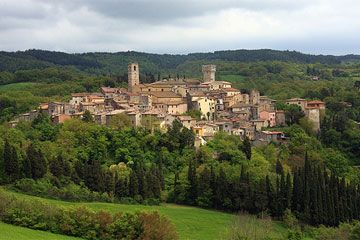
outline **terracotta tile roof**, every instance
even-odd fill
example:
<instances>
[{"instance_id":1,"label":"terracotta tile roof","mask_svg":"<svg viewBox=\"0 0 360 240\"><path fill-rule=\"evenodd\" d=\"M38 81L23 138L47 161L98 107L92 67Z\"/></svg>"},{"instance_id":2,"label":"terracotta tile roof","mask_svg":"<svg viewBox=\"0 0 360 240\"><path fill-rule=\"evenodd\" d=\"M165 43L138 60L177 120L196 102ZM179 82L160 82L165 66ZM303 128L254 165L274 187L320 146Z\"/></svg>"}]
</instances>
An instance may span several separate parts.
<instances>
[{"instance_id":1,"label":"terracotta tile roof","mask_svg":"<svg viewBox=\"0 0 360 240\"><path fill-rule=\"evenodd\" d=\"M178 119L181 121L188 121L195 120L190 116L178 116Z\"/></svg>"},{"instance_id":2,"label":"terracotta tile roof","mask_svg":"<svg viewBox=\"0 0 360 240\"><path fill-rule=\"evenodd\" d=\"M307 104L325 104L325 102L318 100L314 100L312 101L308 101Z\"/></svg>"},{"instance_id":3,"label":"terracotta tile roof","mask_svg":"<svg viewBox=\"0 0 360 240\"><path fill-rule=\"evenodd\" d=\"M239 92L241 91L235 88L223 88L222 91L229 92Z\"/></svg>"},{"instance_id":4,"label":"terracotta tile roof","mask_svg":"<svg viewBox=\"0 0 360 240\"><path fill-rule=\"evenodd\" d=\"M152 95L158 98L182 98L182 96L171 91L153 91L148 93L150 95Z\"/></svg>"},{"instance_id":5,"label":"terracotta tile roof","mask_svg":"<svg viewBox=\"0 0 360 240\"><path fill-rule=\"evenodd\" d=\"M91 95L91 93L83 92L79 93L72 93L71 96L74 97L82 97Z\"/></svg>"}]
</instances>

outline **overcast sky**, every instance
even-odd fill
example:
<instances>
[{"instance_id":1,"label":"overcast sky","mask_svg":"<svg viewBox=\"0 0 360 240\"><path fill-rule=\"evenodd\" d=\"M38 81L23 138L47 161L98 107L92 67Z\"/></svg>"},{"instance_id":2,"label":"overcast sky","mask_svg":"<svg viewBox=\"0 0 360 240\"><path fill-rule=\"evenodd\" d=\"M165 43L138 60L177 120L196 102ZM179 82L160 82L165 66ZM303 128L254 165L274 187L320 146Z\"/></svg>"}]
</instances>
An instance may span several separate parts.
<instances>
[{"instance_id":1,"label":"overcast sky","mask_svg":"<svg viewBox=\"0 0 360 240\"><path fill-rule=\"evenodd\" d=\"M351 53L360 54L360 0L354 0L0 0L0 50L13 51L33 48L71 52L81 52L104 51L112 52L132 50L159 53L177 53L206 52L218 50L237 49L254 49L267 48L284 50L288 49L317 54L342 54Z\"/></svg>"}]
</instances>

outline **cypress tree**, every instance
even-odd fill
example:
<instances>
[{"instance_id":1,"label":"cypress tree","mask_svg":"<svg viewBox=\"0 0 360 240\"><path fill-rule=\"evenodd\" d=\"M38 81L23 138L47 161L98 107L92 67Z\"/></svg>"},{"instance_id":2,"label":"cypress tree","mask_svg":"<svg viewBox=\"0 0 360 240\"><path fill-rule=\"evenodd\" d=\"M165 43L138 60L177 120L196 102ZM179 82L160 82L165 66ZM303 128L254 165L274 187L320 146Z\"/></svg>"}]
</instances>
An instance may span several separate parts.
<instances>
[{"instance_id":1,"label":"cypress tree","mask_svg":"<svg viewBox=\"0 0 360 240\"><path fill-rule=\"evenodd\" d=\"M251 158L252 153L251 148L251 144L250 139L246 136L245 136L242 147L242 151L243 151L247 159L250 160Z\"/></svg>"},{"instance_id":2,"label":"cypress tree","mask_svg":"<svg viewBox=\"0 0 360 240\"><path fill-rule=\"evenodd\" d=\"M311 210L310 201L311 201L310 196L311 180L312 182L311 175L311 167L310 162L308 158L308 154L307 151L305 157L304 176L304 180L303 197L304 195L303 204L303 217L305 221L310 221L311 216L310 215L310 208Z\"/></svg>"},{"instance_id":3,"label":"cypress tree","mask_svg":"<svg viewBox=\"0 0 360 240\"><path fill-rule=\"evenodd\" d=\"M182 203L183 201L182 197L181 199L180 197L182 193L182 190L181 185L179 179L179 174L177 171L175 174L174 181L174 185L173 190L174 188L174 202L177 203Z\"/></svg>"},{"instance_id":4,"label":"cypress tree","mask_svg":"<svg viewBox=\"0 0 360 240\"><path fill-rule=\"evenodd\" d=\"M4 147L4 157L3 155L4 163L4 171L9 181L11 182L18 179L20 176L20 172L19 159L17 153L16 148L10 145L8 141L9 140L5 140Z\"/></svg>"},{"instance_id":5,"label":"cypress tree","mask_svg":"<svg viewBox=\"0 0 360 240\"><path fill-rule=\"evenodd\" d=\"M266 176L266 184L267 200L268 200L267 207L270 211L271 215L273 215L273 217L276 213L274 203L274 192L269 176Z\"/></svg>"},{"instance_id":6,"label":"cypress tree","mask_svg":"<svg viewBox=\"0 0 360 240\"><path fill-rule=\"evenodd\" d=\"M150 185L153 197L160 199L161 197L161 181L158 176L159 172L158 168L154 165L152 165L151 172L150 171L151 181L151 185Z\"/></svg>"},{"instance_id":7,"label":"cypress tree","mask_svg":"<svg viewBox=\"0 0 360 240\"><path fill-rule=\"evenodd\" d=\"M136 172L133 169L130 174L129 185L129 195L132 197L134 197L139 194L139 184Z\"/></svg>"},{"instance_id":8,"label":"cypress tree","mask_svg":"<svg viewBox=\"0 0 360 240\"><path fill-rule=\"evenodd\" d=\"M41 178L46 174L47 170L47 166L46 161L41 151L40 150L36 150L34 145L32 144L30 144L27 150L27 156L29 163L30 161L32 177L33 179L37 179Z\"/></svg>"},{"instance_id":9,"label":"cypress tree","mask_svg":"<svg viewBox=\"0 0 360 240\"><path fill-rule=\"evenodd\" d=\"M100 192L103 188L103 181L104 183L103 175L100 162L97 160L89 160L87 164L85 166L84 176L85 178L84 180L85 184L90 190Z\"/></svg>"},{"instance_id":10,"label":"cypress tree","mask_svg":"<svg viewBox=\"0 0 360 240\"><path fill-rule=\"evenodd\" d=\"M165 190L165 181L164 177L163 168L162 160L160 160L160 162L158 166L158 171L157 176L160 182L161 190Z\"/></svg>"},{"instance_id":11,"label":"cypress tree","mask_svg":"<svg viewBox=\"0 0 360 240\"><path fill-rule=\"evenodd\" d=\"M154 178L152 174L151 170L146 170L145 173L145 185L146 187L144 189L143 195L142 195L144 199L149 198L154 198L153 189L153 188L155 184Z\"/></svg>"},{"instance_id":12,"label":"cypress tree","mask_svg":"<svg viewBox=\"0 0 360 240\"><path fill-rule=\"evenodd\" d=\"M286 201L285 202L285 209L291 209L291 203L292 193L292 189L291 178L290 173L287 173L286 180L285 197Z\"/></svg>"},{"instance_id":13,"label":"cypress tree","mask_svg":"<svg viewBox=\"0 0 360 240\"><path fill-rule=\"evenodd\" d=\"M61 177L64 173L64 160L61 154L59 154L58 157L52 160L49 165L49 169L52 174L57 177Z\"/></svg>"},{"instance_id":14,"label":"cypress tree","mask_svg":"<svg viewBox=\"0 0 360 240\"><path fill-rule=\"evenodd\" d=\"M23 172L25 177L28 178L32 178L32 169L30 159L26 157L24 160L23 167Z\"/></svg>"},{"instance_id":15,"label":"cypress tree","mask_svg":"<svg viewBox=\"0 0 360 240\"><path fill-rule=\"evenodd\" d=\"M115 194L119 199L130 196L129 195L129 190L132 191L131 186L128 185L128 182L126 178L119 178L118 174L115 174ZM131 195L133 196L133 192Z\"/></svg>"},{"instance_id":16,"label":"cypress tree","mask_svg":"<svg viewBox=\"0 0 360 240\"><path fill-rule=\"evenodd\" d=\"M108 195L113 196L114 196L115 190L115 180L112 173L107 169L102 171L102 176L103 180L101 186L101 192L107 193Z\"/></svg>"},{"instance_id":17,"label":"cypress tree","mask_svg":"<svg viewBox=\"0 0 360 240\"><path fill-rule=\"evenodd\" d=\"M189 182L188 191L188 199L190 204L194 204L196 200L197 196L197 188L196 169L196 164L194 160L190 160L189 162L188 173L188 184Z\"/></svg>"},{"instance_id":18,"label":"cypress tree","mask_svg":"<svg viewBox=\"0 0 360 240\"><path fill-rule=\"evenodd\" d=\"M300 197L299 190L299 180L300 180L298 176L298 171L296 171L294 172L293 181L292 198L291 203L291 211L296 214L297 214L299 210L298 203L298 198Z\"/></svg>"},{"instance_id":19,"label":"cypress tree","mask_svg":"<svg viewBox=\"0 0 360 240\"><path fill-rule=\"evenodd\" d=\"M219 174L219 175L216 180L216 187L214 195L214 204L215 208L219 209L223 209L223 204L228 191L228 186L226 174L223 168L221 168Z\"/></svg>"},{"instance_id":20,"label":"cypress tree","mask_svg":"<svg viewBox=\"0 0 360 240\"><path fill-rule=\"evenodd\" d=\"M267 209L268 201L268 195L266 179L264 181L264 179L260 181L256 188L254 188L254 192L252 204L253 202L254 206L253 212L255 213L259 213L259 212L263 214L266 209Z\"/></svg>"},{"instance_id":21,"label":"cypress tree","mask_svg":"<svg viewBox=\"0 0 360 240\"><path fill-rule=\"evenodd\" d=\"M280 175L281 174L284 172L283 167L280 161L278 159L276 162L276 174Z\"/></svg>"},{"instance_id":22,"label":"cypress tree","mask_svg":"<svg viewBox=\"0 0 360 240\"><path fill-rule=\"evenodd\" d=\"M203 171L199 174L199 178L197 184L197 204L202 207L212 207L213 195L211 188L210 182L211 180L211 176L210 172L206 166Z\"/></svg>"},{"instance_id":23,"label":"cypress tree","mask_svg":"<svg viewBox=\"0 0 360 240\"><path fill-rule=\"evenodd\" d=\"M318 218L318 222L321 223L325 223L326 221L325 211L324 206L326 204L325 195L325 187L324 176L319 166L317 171L318 171L317 175L318 179L318 214L319 212Z\"/></svg>"}]
</instances>

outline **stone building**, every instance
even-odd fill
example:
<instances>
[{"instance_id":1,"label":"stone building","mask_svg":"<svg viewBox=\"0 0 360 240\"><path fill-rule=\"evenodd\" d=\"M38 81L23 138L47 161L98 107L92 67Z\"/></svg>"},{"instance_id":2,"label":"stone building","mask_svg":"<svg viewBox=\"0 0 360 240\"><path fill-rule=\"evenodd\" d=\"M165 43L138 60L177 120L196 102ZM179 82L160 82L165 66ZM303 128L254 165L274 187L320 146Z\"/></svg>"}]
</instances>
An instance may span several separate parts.
<instances>
[{"instance_id":1,"label":"stone building","mask_svg":"<svg viewBox=\"0 0 360 240\"><path fill-rule=\"evenodd\" d=\"M259 91L258 91L254 89L253 88L250 92L249 96L250 104L255 105L261 104L260 103L260 95Z\"/></svg>"},{"instance_id":2,"label":"stone building","mask_svg":"<svg viewBox=\"0 0 360 240\"><path fill-rule=\"evenodd\" d=\"M211 82L215 81L216 66L214 65L204 65L202 66L203 80L205 82Z\"/></svg>"},{"instance_id":3,"label":"stone building","mask_svg":"<svg viewBox=\"0 0 360 240\"><path fill-rule=\"evenodd\" d=\"M139 67L138 63L130 63L128 66L128 91L133 93L135 86L139 85L140 79L139 71Z\"/></svg>"}]
</instances>

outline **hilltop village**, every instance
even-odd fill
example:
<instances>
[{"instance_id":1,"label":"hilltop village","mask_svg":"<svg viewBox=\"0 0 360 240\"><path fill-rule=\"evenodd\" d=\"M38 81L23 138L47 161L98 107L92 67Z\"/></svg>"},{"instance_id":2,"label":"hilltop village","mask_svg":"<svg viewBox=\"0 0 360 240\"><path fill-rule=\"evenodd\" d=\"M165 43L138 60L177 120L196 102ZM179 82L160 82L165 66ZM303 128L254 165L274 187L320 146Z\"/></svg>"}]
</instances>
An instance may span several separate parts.
<instances>
[{"instance_id":1,"label":"hilltop village","mask_svg":"<svg viewBox=\"0 0 360 240\"><path fill-rule=\"evenodd\" d=\"M196 136L196 145L204 145L217 132L221 131L244 138L246 136L254 142L260 142L280 141L285 138L284 133L277 131L264 131L263 128L285 126L285 111L275 109L275 100L260 95L259 91L253 89L246 93L232 87L232 83L225 81L217 81L215 77L216 65L202 65L203 79L167 79L147 84L140 83L140 71L138 63L129 63L128 68L128 89L120 88L101 87L100 92L92 93L72 93L70 102L51 102L42 104L38 109L21 115L10 124L15 125L20 121L33 121L40 111L50 115L54 123L60 123L72 118L82 118L85 112L91 113L94 122L103 125L109 125L113 118L121 114L126 114L131 120L132 126L140 126L149 120L159 128L165 130L176 118L186 127L193 130ZM315 131L320 130L320 117L325 109L325 104L321 101L311 101L297 98L287 100L285 104L297 104L312 123ZM201 114L200 120L189 116L189 111L196 111Z\"/></svg>"}]
</instances>

